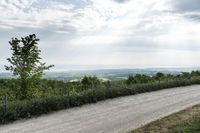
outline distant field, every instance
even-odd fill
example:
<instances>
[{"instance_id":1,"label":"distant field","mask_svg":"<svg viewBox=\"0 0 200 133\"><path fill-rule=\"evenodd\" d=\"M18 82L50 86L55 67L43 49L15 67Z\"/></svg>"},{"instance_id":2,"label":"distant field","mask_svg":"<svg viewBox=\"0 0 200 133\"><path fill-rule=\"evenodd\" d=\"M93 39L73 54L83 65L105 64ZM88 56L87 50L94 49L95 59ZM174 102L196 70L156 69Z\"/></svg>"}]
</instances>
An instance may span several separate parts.
<instances>
[{"instance_id":1,"label":"distant field","mask_svg":"<svg viewBox=\"0 0 200 133\"><path fill-rule=\"evenodd\" d=\"M132 132L130 133L200 133L200 104L197 105L182 111L169 116L153 122L135 130Z\"/></svg>"},{"instance_id":2,"label":"distant field","mask_svg":"<svg viewBox=\"0 0 200 133\"><path fill-rule=\"evenodd\" d=\"M44 78L48 79L57 80L79 80L86 75L94 75L105 80L116 80L127 79L127 77L128 75L143 74L151 76L156 74L157 72L161 72L167 74L179 74L182 72L189 72L193 70L200 70L199 68L148 68L140 69L142 68L136 69L108 69L90 70L78 70L55 72L46 72L44 76ZM10 73L0 73L0 78L4 78L3 79L12 77L12 74Z\"/></svg>"}]
</instances>

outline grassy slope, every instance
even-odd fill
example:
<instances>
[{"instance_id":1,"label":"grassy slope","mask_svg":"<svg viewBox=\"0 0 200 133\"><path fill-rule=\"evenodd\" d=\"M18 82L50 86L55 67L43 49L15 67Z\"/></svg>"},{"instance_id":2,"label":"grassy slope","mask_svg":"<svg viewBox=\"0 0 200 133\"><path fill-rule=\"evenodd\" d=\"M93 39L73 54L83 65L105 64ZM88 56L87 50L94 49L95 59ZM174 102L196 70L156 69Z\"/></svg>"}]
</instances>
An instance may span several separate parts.
<instances>
[{"instance_id":1,"label":"grassy slope","mask_svg":"<svg viewBox=\"0 0 200 133\"><path fill-rule=\"evenodd\" d=\"M169 132L172 133L200 133L200 118L198 117L199 118L194 118L191 120L185 122L177 126L173 127L172 128Z\"/></svg>"},{"instance_id":2,"label":"grassy slope","mask_svg":"<svg viewBox=\"0 0 200 133\"><path fill-rule=\"evenodd\" d=\"M194 106L182 111L171 115L166 117L150 123L146 125L131 132L132 133L200 133L200 104L195 106Z\"/></svg>"}]
</instances>

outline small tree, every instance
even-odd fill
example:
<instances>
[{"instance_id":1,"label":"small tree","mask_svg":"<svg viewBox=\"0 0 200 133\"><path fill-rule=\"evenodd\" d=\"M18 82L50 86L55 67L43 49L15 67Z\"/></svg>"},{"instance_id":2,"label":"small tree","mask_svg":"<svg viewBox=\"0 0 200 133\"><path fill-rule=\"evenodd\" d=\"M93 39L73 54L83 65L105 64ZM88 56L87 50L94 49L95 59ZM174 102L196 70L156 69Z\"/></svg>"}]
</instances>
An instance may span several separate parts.
<instances>
[{"instance_id":1,"label":"small tree","mask_svg":"<svg viewBox=\"0 0 200 133\"><path fill-rule=\"evenodd\" d=\"M81 79L82 86L83 84L83 89L86 90L89 88L90 88L94 85L95 88L98 84L100 84L101 81L96 77L94 76L95 77L88 76L84 76L82 80Z\"/></svg>"},{"instance_id":2,"label":"small tree","mask_svg":"<svg viewBox=\"0 0 200 133\"><path fill-rule=\"evenodd\" d=\"M126 84L128 84L128 85L136 83L136 81L133 75L129 75L127 81L126 79Z\"/></svg>"},{"instance_id":3,"label":"small tree","mask_svg":"<svg viewBox=\"0 0 200 133\"><path fill-rule=\"evenodd\" d=\"M40 56L41 50L39 50L37 45L39 40L34 33L31 35L27 36L24 38L19 39L17 38L12 38L12 40L8 42L11 46L12 54L11 58L6 59L8 60L8 62L12 65L8 66L5 66L5 69L13 73L13 75L18 77L20 85L19 93L20 99L26 99L28 91L32 84L33 86L35 81L39 80L42 76L43 75L43 71L46 70L47 70L54 66L52 65L46 66L46 63L44 63L40 62L41 58Z\"/></svg>"},{"instance_id":4,"label":"small tree","mask_svg":"<svg viewBox=\"0 0 200 133\"><path fill-rule=\"evenodd\" d=\"M157 74L156 72L155 79L159 81L160 84L160 80L165 77L165 74L160 72L158 72Z\"/></svg>"},{"instance_id":5,"label":"small tree","mask_svg":"<svg viewBox=\"0 0 200 133\"><path fill-rule=\"evenodd\" d=\"M188 72L182 72L182 77L190 80L191 78L191 74Z\"/></svg>"}]
</instances>

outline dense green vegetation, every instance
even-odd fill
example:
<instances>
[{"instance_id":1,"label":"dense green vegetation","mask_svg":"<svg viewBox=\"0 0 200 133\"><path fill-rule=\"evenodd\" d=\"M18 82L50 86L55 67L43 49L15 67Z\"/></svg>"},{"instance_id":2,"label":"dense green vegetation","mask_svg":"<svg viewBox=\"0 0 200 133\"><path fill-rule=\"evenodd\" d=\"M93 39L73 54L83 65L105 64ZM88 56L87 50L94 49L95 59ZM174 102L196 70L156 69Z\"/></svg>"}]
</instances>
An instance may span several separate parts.
<instances>
[{"instance_id":1,"label":"dense green vegetation","mask_svg":"<svg viewBox=\"0 0 200 133\"><path fill-rule=\"evenodd\" d=\"M183 73L179 75L168 75L159 73L153 76L141 75L138 74L134 76L130 74L127 80L111 81L102 81L96 77L85 76L81 81L73 82L69 82L49 80L43 79L36 85L27 92L28 98L21 100L18 96L18 89L20 86L17 79L0 79L0 95L1 99L0 112L0 123L4 123L22 118L27 118L49 112L62 109L78 106L85 104L116 97L130 95L159 90L167 88L170 88L195 84L200 84L200 72L196 71L191 72L187 74Z\"/></svg>"}]
</instances>

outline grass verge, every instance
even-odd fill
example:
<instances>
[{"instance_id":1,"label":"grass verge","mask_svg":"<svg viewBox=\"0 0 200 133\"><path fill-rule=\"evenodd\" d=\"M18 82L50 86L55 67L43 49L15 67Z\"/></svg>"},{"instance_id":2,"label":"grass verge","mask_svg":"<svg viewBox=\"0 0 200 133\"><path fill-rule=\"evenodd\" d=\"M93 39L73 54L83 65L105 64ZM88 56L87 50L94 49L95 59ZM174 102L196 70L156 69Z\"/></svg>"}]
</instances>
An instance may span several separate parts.
<instances>
[{"instance_id":1,"label":"grass verge","mask_svg":"<svg viewBox=\"0 0 200 133\"><path fill-rule=\"evenodd\" d=\"M131 132L129 133L200 133L200 104L199 104L192 107L186 109L177 113L171 115L160 119L152 122Z\"/></svg>"}]
</instances>

